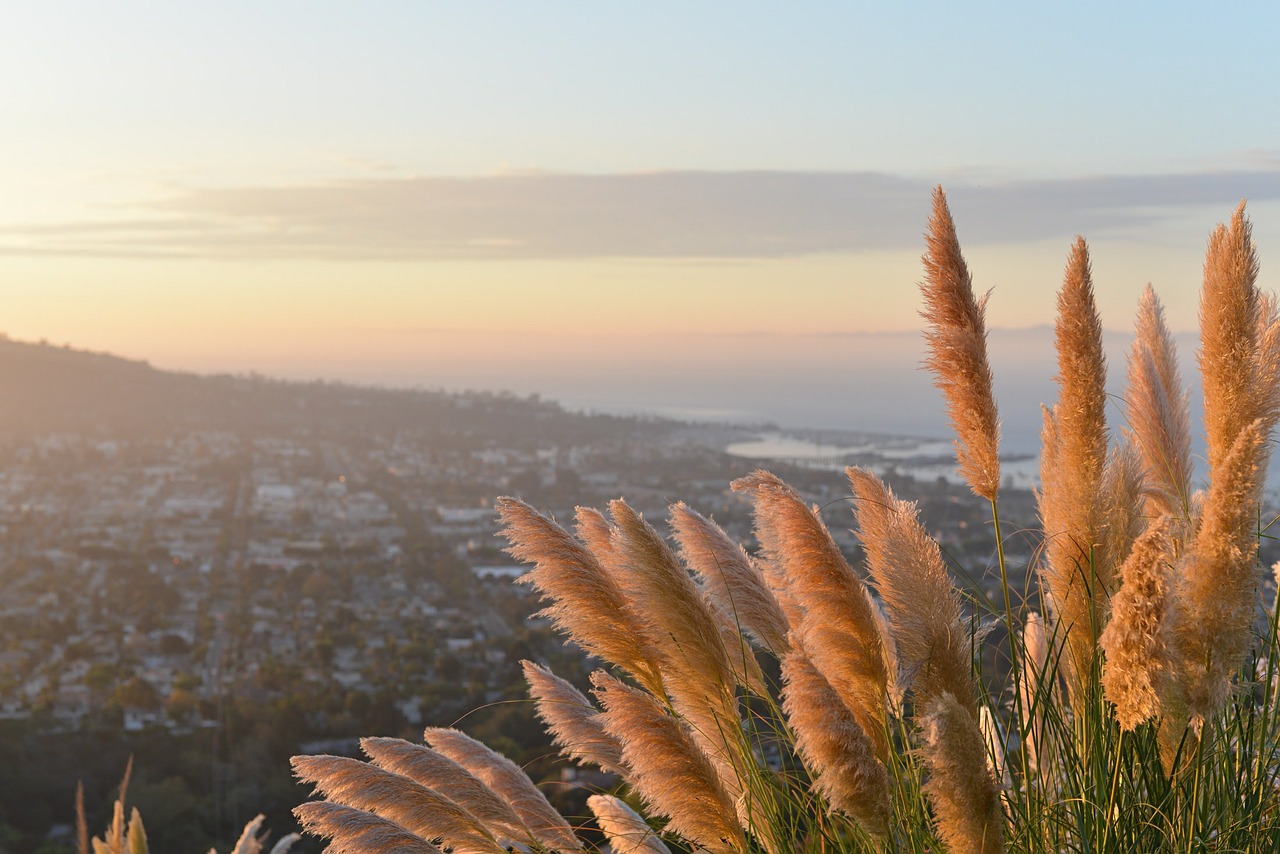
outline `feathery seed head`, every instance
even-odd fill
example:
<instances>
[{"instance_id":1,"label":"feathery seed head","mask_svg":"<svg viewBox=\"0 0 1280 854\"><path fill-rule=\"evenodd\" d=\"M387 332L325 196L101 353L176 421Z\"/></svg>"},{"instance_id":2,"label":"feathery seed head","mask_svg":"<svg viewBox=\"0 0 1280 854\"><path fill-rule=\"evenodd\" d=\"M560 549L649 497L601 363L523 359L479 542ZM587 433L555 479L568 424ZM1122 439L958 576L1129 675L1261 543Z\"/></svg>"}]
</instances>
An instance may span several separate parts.
<instances>
[{"instance_id":1,"label":"feathery seed head","mask_svg":"<svg viewBox=\"0 0 1280 854\"><path fill-rule=\"evenodd\" d=\"M1140 300L1135 329L1135 338L1130 351L1127 370L1128 434L1141 458L1149 490L1147 494L1148 514L1155 518L1167 514L1185 518L1188 512L1191 472L1191 447L1188 393L1181 380L1177 364L1176 346L1166 323L1163 308L1153 288L1148 283Z\"/></svg>"},{"instance_id":2,"label":"feathery seed head","mask_svg":"<svg viewBox=\"0 0 1280 854\"><path fill-rule=\"evenodd\" d=\"M746 841L738 822L734 802L723 788L712 761L700 748L685 725L672 715L650 694L628 686L598 670L593 676L597 695L604 707L604 727L622 746L624 764L631 770L634 789L654 812L669 819L669 829L715 854L734 854L745 851Z\"/></svg>"},{"instance_id":3,"label":"feathery seed head","mask_svg":"<svg viewBox=\"0 0 1280 854\"><path fill-rule=\"evenodd\" d=\"M314 784L318 793L337 803L376 814L395 822L407 830L426 840L442 840L442 844L455 852L471 854L501 854L505 851L474 816L445 796L410 779L353 758L334 756L295 756L291 761L295 774L300 780Z\"/></svg>"},{"instance_id":4,"label":"feathery seed head","mask_svg":"<svg viewBox=\"0 0 1280 854\"><path fill-rule=\"evenodd\" d=\"M985 301L975 299L970 274L959 244L944 192L939 186L934 191L924 259L926 279L920 288L926 305L921 314L929 325L926 335L929 352L924 365L934 374L935 384L943 394L956 435L955 447L958 466L973 492L994 502L999 486L999 424L986 345Z\"/></svg>"},{"instance_id":5,"label":"feathery seed head","mask_svg":"<svg viewBox=\"0 0 1280 854\"><path fill-rule=\"evenodd\" d=\"M904 672L914 674L912 691L922 704L945 691L958 698L973 716L977 714L971 659L971 643L956 591L935 540L930 537L919 520L915 504L898 500L880 478L865 469L850 467L846 471L856 497L855 508L859 538L866 553L868 569L884 604L899 663Z\"/></svg>"},{"instance_id":6,"label":"feathery seed head","mask_svg":"<svg viewBox=\"0 0 1280 854\"><path fill-rule=\"evenodd\" d=\"M1145 500L1150 491L1146 484L1142 462L1132 442L1126 441L1110 450L1104 471L1099 502L1098 551L1114 567L1120 567L1128 556L1136 540L1146 526ZM1119 580L1112 580L1110 586L1115 587Z\"/></svg>"},{"instance_id":7,"label":"feathery seed head","mask_svg":"<svg viewBox=\"0 0 1280 854\"><path fill-rule=\"evenodd\" d=\"M682 559L702 580L704 589L716 604L765 648L780 656L786 649L786 635L789 628L781 607L766 582L762 572L739 545L731 540L720 526L680 502L670 508L670 520Z\"/></svg>"},{"instance_id":8,"label":"feathery seed head","mask_svg":"<svg viewBox=\"0 0 1280 854\"><path fill-rule=\"evenodd\" d=\"M521 661L523 671L540 718L550 731L564 753L575 760L595 764L603 770L626 776L621 757L621 746L604 729L599 710L569 682L557 676L548 669L528 661Z\"/></svg>"},{"instance_id":9,"label":"feathery seed head","mask_svg":"<svg viewBox=\"0 0 1280 854\"><path fill-rule=\"evenodd\" d=\"M135 806L131 812L127 830L127 846L129 854L149 854L149 847L145 828L139 811ZM241 844L246 840L243 834L241 840L233 850L232 854L258 854L261 849L261 842L254 834L249 834L249 838L257 843L256 850L248 851L249 845L245 846L246 850L241 852ZM255 821L260 826L263 816L259 815ZM249 824L254 825L253 820ZM254 826L254 832L258 829Z\"/></svg>"},{"instance_id":10,"label":"feathery seed head","mask_svg":"<svg viewBox=\"0 0 1280 854\"><path fill-rule=\"evenodd\" d=\"M1051 413L1046 410L1038 503L1045 539L1046 560L1040 566L1050 605L1067 641L1068 686L1074 699L1092 670L1098 633L1105 613L1102 605L1113 586L1112 556L1105 554L1100 515L1108 444L1104 411L1106 367L1102 346L1101 322L1096 308L1087 245L1078 237L1069 255L1063 286L1059 292L1055 338L1058 354L1059 399Z\"/></svg>"},{"instance_id":11,"label":"feathery seed head","mask_svg":"<svg viewBox=\"0 0 1280 854\"><path fill-rule=\"evenodd\" d=\"M439 848L389 820L360 810L324 801L313 801L295 807L293 811L307 833L330 839L325 850L334 854L437 854L442 854Z\"/></svg>"},{"instance_id":12,"label":"feathery seed head","mask_svg":"<svg viewBox=\"0 0 1280 854\"><path fill-rule=\"evenodd\" d=\"M661 679L644 643L637 620L623 592L595 555L555 523L521 501L506 497L497 499L497 510L503 525L502 533L511 544L507 550L516 559L534 564L534 568L518 580L535 588L550 604L539 613L550 618L555 626L586 651L620 666L647 687L661 691Z\"/></svg>"},{"instance_id":13,"label":"feathery seed head","mask_svg":"<svg viewBox=\"0 0 1280 854\"><path fill-rule=\"evenodd\" d=\"M783 691L783 710L796 735L796 748L813 778L815 787L832 806L856 819L869 833L878 836L887 835L890 812L887 770L876 757L875 745L827 681L800 649L794 648L782 658Z\"/></svg>"},{"instance_id":14,"label":"feathery seed head","mask_svg":"<svg viewBox=\"0 0 1280 854\"><path fill-rule=\"evenodd\" d=\"M1038 768L1038 753L1042 742L1046 711L1045 706L1056 693L1057 670L1049 670L1050 638L1042 616L1035 612L1029 612L1026 618L1022 634L1023 664L1019 671L1019 702L1024 721L1023 730L1025 736L1023 749L1027 752L1029 768Z\"/></svg>"},{"instance_id":15,"label":"feathery seed head","mask_svg":"<svg viewBox=\"0 0 1280 854\"><path fill-rule=\"evenodd\" d=\"M653 831L644 819L619 798L609 795L592 795L587 799L587 803L609 843L611 850L619 854L670 854L670 850Z\"/></svg>"},{"instance_id":16,"label":"feathery seed head","mask_svg":"<svg viewBox=\"0 0 1280 854\"><path fill-rule=\"evenodd\" d=\"M1259 326L1263 308L1256 284L1258 261L1249 223L1244 216L1244 205L1242 201L1228 226L1220 225L1211 236L1207 247L1200 309L1201 343L1199 362L1203 379L1207 455L1211 471L1219 467L1245 426L1263 414L1259 405L1275 397L1270 394L1260 395L1257 387Z\"/></svg>"},{"instance_id":17,"label":"feathery seed head","mask_svg":"<svg viewBox=\"0 0 1280 854\"><path fill-rule=\"evenodd\" d=\"M507 801L501 798L479 778L450 758L425 746L394 738L376 737L361 739L361 749L377 767L408 778L427 788L438 792L460 806L477 819L496 838L506 838L523 844L533 840L531 833Z\"/></svg>"},{"instance_id":18,"label":"feathery seed head","mask_svg":"<svg viewBox=\"0 0 1280 854\"><path fill-rule=\"evenodd\" d=\"M580 506L575 508L575 531L579 540L595 555L606 568L614 556L613 529L602 513L594 508Z\"/></svg>"},{"instance_id":19,"label":"feathery seed head","mask_svg":"<svg viewBox=\"0 0 1280 854\"><path fill-rule=\"evenodd\" d=\"M678 693L679 688L671 682L680 679L721 692L731 692L735 681L716 621L705 605L697 587L668 545L642 517L623 500L615 500L610 503L610 514L613 520L613 545L626 582L623 591L637 613L642 615L642 628L659 655L664 682L669 690Z\"/></svg>"},{"instance_id":20,"label":"feathery seed head","mask_svg":"<svg viewBox=\"0 0 1280 854\"><path fill-rule=\"evenodd\" d=\"M636 612L643 615L639 625L659 658L662 681L676 711L685 718L704 744L731 796L742 794L738 774L752 764L741 736L741 721L734 689L739 681L727 645L735 647L743 680L761 685L764 677L757 671L748 675L747 644L737 631L721 632L726 628L709 609L692 578L663 538L625 501L615 500L609 505L614 528L614 548L622 575L627 579L623 590Z\"/></svg>"},{"instance_id":21,"label":"feathery seed head","mask_svg":"<svg viewBox=\"0 0 1280 854\"><path fill-rule=\"evenodd\" d=\"M884 732L888 694L888 666L877 620L865 585L849 566L822 521L790 487L769 472L759 471L733 482L732 488L753 498L756 532L765 558L795 609L787 615L795 633L818 670L826 675L834 689L876 745L878 757L885 758L888 748Z\"/></svg>"},{"instance_id":22,"label":"feathery seed head","mask_svg":"<svg viewBox=\"0 0 1280 854\"><path fill-rule=\"evenodd\" d=\"M987 750L978 722L951 694L944 693L930 700L921 722L923 744L921 754L930 775L923 788L931 804L939 832L948 850L954 854L995 854L1003 851L1003 817L997 785L988 761Z\"/></svg>"},{"instance_id":23,"label":"feathery seed head","mask_svg":"<svg viewBox=\"0 0 1280 854\"><path fill-rule=\"evenodd\" d=\"M1180 564L1169 621L1175 678L1191 714L1206 719L1229 698L1231 677L1247 654L1259 578L1255 562L1257 543L1253 530L1262 475L1259 469L1266 437L1260 418L1243 428L1231 449L1213 472L1200 526L1189 552Z\"/></svg>"},{"instance_id":24,"label":"feathery seed head","mask_svg":"<svg viewBox=\"0 0 1280 854\"><path fill-rule=\"evenodd\" d=\"M490 789L509 804L539 843L557 852L579 852L583 850L572 829L564 819L550 804L529 778L515 763L459 730L448 728L428 728L424 733L424 739L433 749L455 761L483 782Z\"/></svg>"},{"instance_id":25,"label":"feathery seed head","mask_svg":"<svg viewBox=\"0 0 1280 854\"><path fill-rule=\"evenodd\" d=\"M1170 563L1173 557L1172 516L1164 516L1139 537L1121 569L1121 586L1112 600L1111 618L1099 641L1106 657L1102 680L1105 697L1115 705L1117 719L1123 729L1131 730L1160 713L1158 688L1168 661L1164 633L1168 591L1171 578Z\"/></svg>"}]
</instances>

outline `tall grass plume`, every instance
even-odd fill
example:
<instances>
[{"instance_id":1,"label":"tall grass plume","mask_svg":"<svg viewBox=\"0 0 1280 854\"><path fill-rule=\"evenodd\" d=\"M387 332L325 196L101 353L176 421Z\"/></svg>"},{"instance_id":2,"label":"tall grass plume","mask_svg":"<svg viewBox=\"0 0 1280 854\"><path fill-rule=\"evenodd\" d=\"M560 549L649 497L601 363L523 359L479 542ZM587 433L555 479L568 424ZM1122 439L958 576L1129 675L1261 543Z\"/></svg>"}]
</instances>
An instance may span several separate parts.
<instances>
[{"instance_id":1,"label":"tall grass plume","mask_svg":"<svg viewBox=\"0 0 1280 854\"><path fill-rule=\"evenodd\" d=\"M537 662L522 663L532 704L564 757L614 774L586 800L593 816L562 817L519 766L456 729L428 728L423 745L384 737L362 741L368 760L299 756L294 771L323 797L296 810L305 827L337 852L611 851L628 854L704 851L713 854L1092 852L1280 851L1280 645L1272 596L1263 607L1260 543L1272 537L1262 508L1271 437L1280 415L1280 315L1276 299L1258 289L1258 256L1242 206L1210 239L1204 270L1199 365L1204 388L1207 484L1195 482L1188 401L1169 324L1151 286L1140 298L1116 436L1108 428L1107 368L1089 250L1082 237L1071 246L1056 306L1057 402L1045 408L1035 509L1039 530L1003 529L999 424L986 348L985 297L977 299L946 198L939 188L928 220L923 286L926 358L955 430L957 474L990 513L990 549L948 537L945 549L892 477L860 466L848 469L849 500L817 507L797 488L764 469L733 481L731 499L753 515L755 543L742 543L682 501L669 506L670 538L621 498L601 510L577 507L573 533L514 497L498 499L502 532L555 627L594 660L590 687L573 685ZM102 854L122 854L129 824L121 804L114 821ZM856 550L847 555L823 516L856 535Z\"/></svg>"}]
</instances>

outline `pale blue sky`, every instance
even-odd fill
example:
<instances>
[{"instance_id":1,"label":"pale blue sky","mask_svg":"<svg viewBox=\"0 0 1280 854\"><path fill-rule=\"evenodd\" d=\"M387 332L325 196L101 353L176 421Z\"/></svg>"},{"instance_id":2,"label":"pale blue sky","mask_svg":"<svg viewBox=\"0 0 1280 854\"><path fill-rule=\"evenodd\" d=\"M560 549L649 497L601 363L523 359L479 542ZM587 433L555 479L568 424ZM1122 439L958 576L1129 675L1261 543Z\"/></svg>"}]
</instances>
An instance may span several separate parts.
<instances>
[{"instance_id":1,"label":"pale blue sky","mask_svg":"<svg viewBox=\"0 0 1280 854\"><path fill-rule=\"evenodd\" d=\"M113 172L144 171L145 160L155 161L154 177L188 174L224 180L334 174L375 164L423 174L484 174L503 167L595 172L696 168L884 171L934 179L969 173L997 178L1181 171L1275 161L1280 121L1268 83L1280 77L1275 47L1280 12L1277 4L1105 3L493 3L169 2L13 4L6 12L0 71L8 82L0 97L6 119L4 154L38 164L56 156Z\"/></svg>"},{"instance_id":2,"label":"pale blue sky","mask_svg":"<svg viewBox=\"0 0 1280 854\"><path fill-rule=\"evenodd\" d=\"M1091 239L1105 323L1123 329L1142 285L1154 281L1178 329L1193 329L1201 253L1208 230L1248 195L1266 272L1280 262L1280 110L1275 109L1280 4L1101 4L223 2L169 2L10 3L0 35L0 286L5 332L146 357L166 366L308 374L334 358L364 378L387 330L447 330L491 351L493 336L535 327L591 350L588 335L791 333L913 328L929 186L946 184L979 286L993 287L992 322L1017 327L1049 321L1066 248L1077 230ZM387 376L406 377L432 350L410 345L382 357Z\"/></svg>"}]
</instances>

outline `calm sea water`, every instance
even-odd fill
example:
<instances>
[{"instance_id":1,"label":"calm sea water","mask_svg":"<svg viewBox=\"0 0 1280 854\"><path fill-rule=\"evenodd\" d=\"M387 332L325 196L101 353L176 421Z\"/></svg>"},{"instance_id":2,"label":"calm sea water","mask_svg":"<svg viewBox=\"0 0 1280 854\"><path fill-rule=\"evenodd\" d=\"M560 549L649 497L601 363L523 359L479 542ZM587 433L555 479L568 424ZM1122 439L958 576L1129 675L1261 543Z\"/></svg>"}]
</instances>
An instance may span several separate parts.
<instances>
[{"instance_id":1,"label":"calm sea water","mask_svg":"<svg viewBox=\"0 0 1280 854\"><path fill-rule=\"evenodd\" d=\"M548 388L548 395L574 408L617 413L646 413L685 419L759 425L759 439L730 451L754 459L825 459L859 451L858 445L836 446L815 443L801 435L807 428L911 437L919 441L905 456L925 456L931 448L949 448L951 432L940 395L919 366L924 347L917 333L839 337L817 342L807 340L782 360L787 369L776 366L776 354L743 360L739 368L721 363L715 372L682 371L674 375L655 370L620 379L615 375L606 386L566 383L558 393ZM1001 453L1025 458L1005 466L1005 473L1023 487L1036 482L1042 405L1051 405L1057 398L1051 328L993 331L989 339L1002 432ZM1107 333L1105 342L1110 368L1108 422L1114 433L1125 425L1123 394L1125 355L1131 339L1127 334ZM1178 335L1183 375L1189 386L1197 477L1203 479L1202 403L1194 367L1195 338ZM951 465L914 467L917 477L955 476ZM1269 473L1272 496L1280 485L1280 454L1274 454Z\"/></svg>"}]
</instances>

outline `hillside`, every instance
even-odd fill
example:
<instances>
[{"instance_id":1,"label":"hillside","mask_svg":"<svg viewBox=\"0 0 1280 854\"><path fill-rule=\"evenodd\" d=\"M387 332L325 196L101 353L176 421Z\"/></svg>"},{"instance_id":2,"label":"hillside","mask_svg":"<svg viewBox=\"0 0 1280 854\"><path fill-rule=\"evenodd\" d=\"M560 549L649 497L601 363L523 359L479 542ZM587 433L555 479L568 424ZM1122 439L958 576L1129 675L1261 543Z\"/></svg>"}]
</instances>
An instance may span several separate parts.
<instances>
[{"instance_id":1,"label":"hillside","mask_svg":"<svg viewBox=\"0 0 1280 854\"><path fill-rule=\"evenodd\" d=\"M367 387L321 382L288 382L256 376L202 375L159 370L142 361L41 343L26 343L0 338L0 436L11 438L49 432L73 432L108 435L156 435L195 428L257 433L305 434L338 437L407 429L446 448L460 439L468 445L491 440L512 448L534 444L537 437L552 434L566 440L587 440L607 433L615 437L622 431L664 429L654 420L571 413L539 398L480 392L455 393Z\"/></svg>"}]
</instances>

